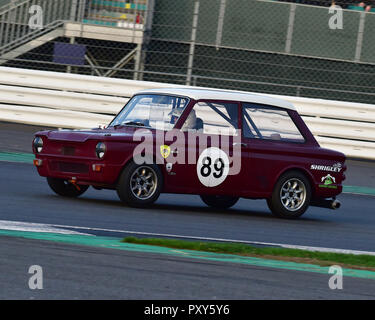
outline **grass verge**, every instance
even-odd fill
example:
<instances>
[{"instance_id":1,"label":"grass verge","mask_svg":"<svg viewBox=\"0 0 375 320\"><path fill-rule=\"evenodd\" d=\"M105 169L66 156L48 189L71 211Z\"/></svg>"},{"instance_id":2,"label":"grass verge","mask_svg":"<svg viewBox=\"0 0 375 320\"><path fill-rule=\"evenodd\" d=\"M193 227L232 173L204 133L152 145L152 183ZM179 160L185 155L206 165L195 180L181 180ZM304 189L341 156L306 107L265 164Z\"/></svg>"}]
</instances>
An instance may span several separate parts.
<instances>
[{"instance_id":1,"label":"grass verge","mask_svg":"<svg viewBox=\"0 0 375 320\"><path fill-rule=\"evenodd\" d=\"M262 258L289 261L304 263L308 263L323 266L329 266L339 264L340 266L355 269L361 269L375 271L375 256L367 255L358 255L338 253L318 252L297 249L293 249L269 247L257 247L245 244L233 243L210 242L192 241L157 238L146 238L126 237L121 241L127 243L148 245L159 246L177 249L183 249L208 252L229 254Z\"/></svg>"}]
</instances>

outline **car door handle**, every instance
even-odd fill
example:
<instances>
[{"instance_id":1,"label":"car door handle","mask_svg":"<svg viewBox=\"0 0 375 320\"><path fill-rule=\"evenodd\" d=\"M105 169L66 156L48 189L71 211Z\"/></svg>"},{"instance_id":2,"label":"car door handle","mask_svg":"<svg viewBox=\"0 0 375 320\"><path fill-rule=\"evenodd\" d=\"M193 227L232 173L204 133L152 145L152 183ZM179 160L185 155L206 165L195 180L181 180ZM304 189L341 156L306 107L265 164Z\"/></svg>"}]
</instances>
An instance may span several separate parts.
<instances>
[{"instance_id":1,"label":"car door handle","mask_svg":"<svg viewBox=\"0 0 375 320\"><path fill-rule=\"evenodd\" d=\"M233 143L233 146L241 145L239 146L243 147L247 147L247 144L242 142L243 143L235 142L237 143Z\"/></svg>"}]
</instances>

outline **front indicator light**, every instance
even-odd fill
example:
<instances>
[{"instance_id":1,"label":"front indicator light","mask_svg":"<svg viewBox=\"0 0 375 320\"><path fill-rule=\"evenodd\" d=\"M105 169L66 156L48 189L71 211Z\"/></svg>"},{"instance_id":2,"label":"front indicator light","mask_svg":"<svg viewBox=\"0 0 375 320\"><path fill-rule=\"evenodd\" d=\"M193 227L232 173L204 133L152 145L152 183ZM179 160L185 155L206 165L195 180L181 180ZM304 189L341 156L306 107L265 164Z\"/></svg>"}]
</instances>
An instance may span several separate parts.
<instances>
[{"instance_id":1,"label":"front indicator light","mask_svg":"<svg viewBox=\"0 0 375 320\"><path fill-rule=\"evenodd\" d=\"M33 163L36 167L41 167L43 163L44 162L40 159L35 159L34 158Z\"/></svg>"},{"instance_id":2,"label":"front indicator light","mask_svg":"<svg viewBox=\"0 0 375 320\"><path fill-rule=\"evenodd\" d=\"M101 164L93 164L92 166L92 170L95 172L101 172L103 168L103 165Z\"/></svg>"}]
</instances>

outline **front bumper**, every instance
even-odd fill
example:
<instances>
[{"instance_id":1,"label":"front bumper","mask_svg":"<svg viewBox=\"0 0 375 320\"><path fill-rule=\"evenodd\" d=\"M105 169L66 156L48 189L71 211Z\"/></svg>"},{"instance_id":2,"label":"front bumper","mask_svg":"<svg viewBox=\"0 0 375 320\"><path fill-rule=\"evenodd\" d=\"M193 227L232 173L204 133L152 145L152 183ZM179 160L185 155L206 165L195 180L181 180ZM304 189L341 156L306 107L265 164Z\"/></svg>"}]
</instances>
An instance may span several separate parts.
<instances>
[{"instance_id":1,"label":"front bumper","mask_svg":"<svg viewBox=\"0 0 375 320\"><path fill-rule=\"evenodd\" d=\"M87 158L84 159L80 158L66 157L37 154L34 163L40 176L47 177L58 178L68 180L76 180L78 184L103 185L116 185L119 174L121 173L122 167L118 165L114 165L97 159Z\"/></svg>"}]
</instances>

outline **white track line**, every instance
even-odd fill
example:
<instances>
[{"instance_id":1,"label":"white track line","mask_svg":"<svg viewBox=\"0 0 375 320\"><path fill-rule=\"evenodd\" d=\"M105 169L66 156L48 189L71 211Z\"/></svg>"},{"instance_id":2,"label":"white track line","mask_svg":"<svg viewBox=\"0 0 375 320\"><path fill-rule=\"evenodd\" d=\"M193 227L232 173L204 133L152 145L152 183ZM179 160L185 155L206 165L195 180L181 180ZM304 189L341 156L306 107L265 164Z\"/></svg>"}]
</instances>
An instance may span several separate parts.
<instances>
[{"instance_id":1,"label":"white track line","mask_svg":"<svg viewBox=\"0 0 375 320\"><path fill-rule=\"evenodd\" d=\"M48 224L32 223L8 221L0 220L0 230L10 230L36 232L48 232L64 234L81 235L92 235L92 234L77 232L65 229L70 229L94 231L101 231L105 232L129 234L149 236L155 236L173 238L208 241L239 243L255 245L268 246L311 251L316 252L322 252L339 253L359 255L370 255L375 256L375 252L354 250L306 246L275 243L229 239L181 235L133 231L125 230L111 229L88 227L72 226L66 225Z\"/></svg>"},{"instance_id":2,"label":"white track line","mask_svg":"<svg viewBox=\"0 0 375 320\"><path fill-rule=\"evenodd\" d=\"M71 235L92 235L90 234L82 233L70 230L62 229L57 228L51 225L46 224L34 223L20 222L0 220L0 230L23 231L32 232L51 233L55 233Z\"/></svg>"},{"instance_id":3,"label":"white track line","mask_svg":"<svg viewBox=\"0 0 375 320\"><path fill-rule=\"evenodd\" d=\"M123 230L109 229L86 227L71 226L61 225L50 225L58 228L65 228L85 230L110 232L117 233L131 234L151 236L158 236L172 238L176 238L196 240L224 242L239 243L256 245L280 247L284 248L305 250L309 251L324 252L339 253L359 255L374 255L375 257L375 252L354 250L319 247L306 246L264 242L229 239L217 238L203 237L171 234L155 233Z\"/></svg>"}]
</instances>

